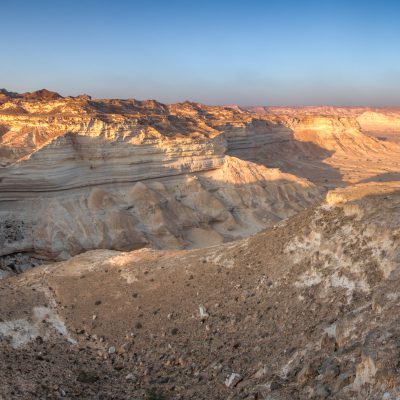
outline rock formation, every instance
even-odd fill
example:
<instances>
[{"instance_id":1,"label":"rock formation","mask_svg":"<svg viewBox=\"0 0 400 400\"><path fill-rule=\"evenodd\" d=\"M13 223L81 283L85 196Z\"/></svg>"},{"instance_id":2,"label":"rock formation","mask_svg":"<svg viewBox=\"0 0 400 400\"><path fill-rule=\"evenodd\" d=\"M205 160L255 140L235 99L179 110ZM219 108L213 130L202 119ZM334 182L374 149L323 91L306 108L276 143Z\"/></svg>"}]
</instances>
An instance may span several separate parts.
<instances>
[{"instance_id":1,"label":"rock formation","mask_svg":"<svg viewBox=\"0 0 400 400\"><path fill-rule=\"evenodd\" d=\"M299 116L308 115L321 115L333 117L348 117L354 119L359 125L362 132L368 135L395 142L399 142L400 126L400 107L375 108L369 107L343 107L321 106L319 107L249 107L242 110L249 111L259 114L266 115L270 114L275 115L295 115Z\"/></svg>"},{"instance_id":2,"label":"rock formation","mask_svg":"<svg viewBox=\"0 0 400 400\"><path fill-rule=\"evenodd\" d=\"M201 246L207 244L215 244L253 233L290 215L320 198L320 191L310 182L279 171L228 157L226 131L253 132L252 117L227 109L188 103L168 106L152 101L139 102L134 100L92 100L87 96L63 98L56 94L42 91L34 94L24 95L12 94L0 107L1 146L0 195L0 237L3 266L9 270L28 268L29 261L65 259L88 249L105 248L124 250L150 245L163 248ZM234 177L239 173L242 181Z\"/></svg>"},{"instance_id":3,"label":"rock formation","mask_svg":"<svg viewBox=\"0 0 400 400\"><path fill-rule=\"evenodd\" d=\"M400 171L400 145L365 135L358 120L360 113L350 110L329 112L319 109L306 111L297 109L245 110L238 107L212 107L190 102L168 105L154 101L120 100L94 100L88 95L64 98L56 93L43 90L31 93L19 94L1 90L0 103L0 268L8 274L26 269L43 261L62 260L90 249L130 250L146 246L158 248L190 248L212 245L247 236L274 224L321 200L328 189L364 181L394 179Z\"/></svg>"},{"instance_id":4,"label":"rock formation","mask_svg":"<svg viewBox=\"0 0 400 400\"><path fill-rule=\"evenodd\" d=\"M236 106L212 107L190 102L166 105L153 100L94 100L90 96L66 97L46 90L20 94L0 89L0 398L21 399L39 398L192 399L395 399L400 397L399 363L400 199L400 147L398 143L399 109L321 107L295 108L271 107L243 108Z\"/></svg>"}]
</instances>

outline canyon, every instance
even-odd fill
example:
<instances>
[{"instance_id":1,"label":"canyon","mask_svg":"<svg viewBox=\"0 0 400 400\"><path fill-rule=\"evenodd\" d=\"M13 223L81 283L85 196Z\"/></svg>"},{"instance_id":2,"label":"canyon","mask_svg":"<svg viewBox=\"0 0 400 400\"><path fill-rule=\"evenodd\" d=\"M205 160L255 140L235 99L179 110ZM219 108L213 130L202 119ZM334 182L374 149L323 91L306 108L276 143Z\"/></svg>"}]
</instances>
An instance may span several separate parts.
<instances>
[{"instance_id":1,"label":"canyon","mask_svg":"<svg viewBox=\"0 0 400 400\"><path fill-rule=\"evenodd\" d=\"M333 188L361 182L398 179L400 168L400 146L392 140L382 141L370 135L377 130L393 136L400 113L395 110L324 108L318 107L305 109L216 107L189 102L167 105L155 101L119 100L94 100L89 96L67 97L45 90L32 93L18 94L2 90L0 97L0 261L3 276L13 274L44 262L65 260L72 256L91 249L132 250L147 246L155 248L192 248L221 243L248 236L268 227L323 199L327 191Z\"/></svg>"},{"instance_id":2,"label":"canyon","mask_svg":"<svg viewBox=\"0 0 400 400\"><path fill-rule=\"evenodd\" d=\"M153 100L93 99L89 96L65 97L47 90L20 94L1 89L0 102L0 398L177 399L285 400L298 399L396 399L400 397L399 366L398 292L400 264L400 109L363 107L266 107L212 106L191 102L163 104Z\"/></svg>"}]
</instances>

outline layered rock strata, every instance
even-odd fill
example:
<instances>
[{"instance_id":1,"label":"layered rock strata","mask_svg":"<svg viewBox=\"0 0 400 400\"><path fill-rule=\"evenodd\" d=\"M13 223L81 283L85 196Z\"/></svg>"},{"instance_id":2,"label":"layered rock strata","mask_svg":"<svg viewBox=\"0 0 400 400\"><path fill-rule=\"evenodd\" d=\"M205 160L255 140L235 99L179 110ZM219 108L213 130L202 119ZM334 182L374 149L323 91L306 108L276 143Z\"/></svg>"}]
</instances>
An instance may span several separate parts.
<instances>
[{"instance_id":1,"label":"layered rock strata","mask_svg":"<svg viewBox=\"0 0 400 400\"><path fill-rule=\"evenodd\" d=\"M1 146L0 195L0 252L4 269L26 268L17 260L51 260L64 259L88 249L103 248L126 250L149 245L164 248L186 248L216 244L251 234L289 216L321 198L321 190L307 180L279 170L228 156L239 148L249 149L290 140L290 130L277 120L257 120L251 115L221 107L209 107L193 103L185 103L167 106L154 101L118 100L93 100L89 97L65 98L47 92L34 95L9 95L0 107Z\"/></svg>"},{"instance_id":2,"label":"layered rock strata","mask_svg":"<svg viewBox=\"0 0 400 400\"><path fill-rule=\"evenodd\" d=\"M370 126L373 112L359 109L290 109L282 108L245 110L238 107L213 107L191 102L167 105L155 101L119 100L93 100L87 95L64 98L56 93L44 90L32 93L18 94L2 90L0 94L0 253L2 266L9 271L24 269L38 261L64 259L86 250L99 248L128 250L144 246L163 248L188 248L212 245L252 234L285 218L319 200L328 189L364 181L397 179L400 171L400 146L365 135L359 119L369 115Z\"/></svg>"}]
</instances>

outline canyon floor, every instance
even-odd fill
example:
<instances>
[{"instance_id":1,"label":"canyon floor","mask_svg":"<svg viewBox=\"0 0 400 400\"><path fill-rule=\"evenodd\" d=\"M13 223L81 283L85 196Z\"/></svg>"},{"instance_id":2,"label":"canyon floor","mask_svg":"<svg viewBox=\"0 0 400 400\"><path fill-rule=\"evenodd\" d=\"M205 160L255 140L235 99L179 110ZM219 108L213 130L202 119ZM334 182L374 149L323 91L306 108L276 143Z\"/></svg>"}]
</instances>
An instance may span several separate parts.
<instances>
[{"instance_id":1,"label":"canyon floor","mask_svg":"<svg viewBox=\"0 0 400 400\"><path fill-rule=\"evenodd\" d=\"M399 285L400 261L400 110L392 109L314 107L310 108L268 108L212 107L194 103L166 105L154 101L120 100L94 100L87 96L66 99L50 91L21 94L0 91L0 301L0 399L61 398L94 399L396 399L400 397Z\"/></svg>"}]
</instances>

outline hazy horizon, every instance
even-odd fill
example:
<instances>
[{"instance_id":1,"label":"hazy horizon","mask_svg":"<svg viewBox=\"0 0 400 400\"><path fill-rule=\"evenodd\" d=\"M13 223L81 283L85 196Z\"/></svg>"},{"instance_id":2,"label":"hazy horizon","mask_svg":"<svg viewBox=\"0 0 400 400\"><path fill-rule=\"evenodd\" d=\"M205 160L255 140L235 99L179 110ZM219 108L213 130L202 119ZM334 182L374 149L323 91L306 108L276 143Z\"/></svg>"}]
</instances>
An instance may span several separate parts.
<instances>
[{"instance_id":1,"label":"hazy horizon","mask_svg":"<svg viewBox=\"0 0 400 400\"><path fill-rule=\"evenodd\" d=\"M350 106L395 107L400 105L399 91L400 73L400 26L397 20L400 4L392 0L362 2L358 0L329 2L284 0L243 2L234 0L213 2L155 1L149 4L133 1L102 1L86 0L79 3L39 1L33 3L26 1L2 2L2 16L3 40L0 46L5 61L0 66L0 87L19 92L32 91L44 88L73 96L86 93L96 98L120 98L153 99L166 103L182 102L186 100L213 105L236 104L242 106Z\"/></svg>"}]
</instances>

